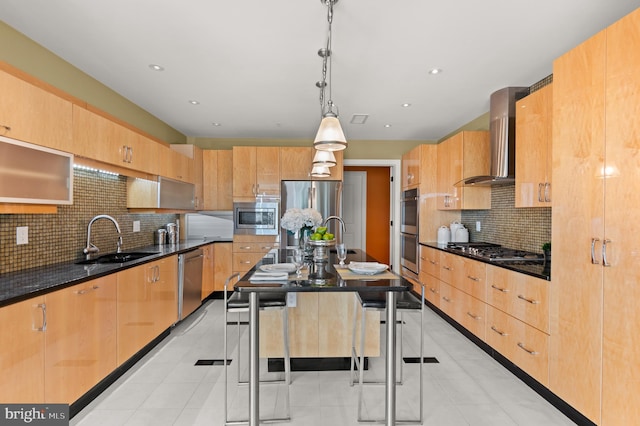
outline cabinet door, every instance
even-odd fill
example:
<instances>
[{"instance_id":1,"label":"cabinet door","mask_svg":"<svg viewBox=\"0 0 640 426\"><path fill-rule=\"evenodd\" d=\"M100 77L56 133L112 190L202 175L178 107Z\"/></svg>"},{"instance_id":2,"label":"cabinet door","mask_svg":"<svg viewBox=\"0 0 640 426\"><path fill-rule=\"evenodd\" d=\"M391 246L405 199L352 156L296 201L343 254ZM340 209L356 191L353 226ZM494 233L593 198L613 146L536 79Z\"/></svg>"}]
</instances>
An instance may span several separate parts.
<instances>
[{"instance_id":1,"label":"cabinet door","mask_svg":"<svg viewBox=\"0 0 640 426\"><path fill-rule=\"evenodd\" d=\"M44 301L44 297L37 297L0 308L0 346L2 350L2 356L0 356L0 384L0 400L4 403L41 403L45 401L44 392L45 324L46 315Z\"/></svg>"},{"instance_id":2,"label":"cabinet door","mask_svg":"<svg viewBox=\"0 0 640 426\"><path fill-rule=\"evenodd\" d=\"M230 150L221 150L218 154L218 187L216 199L217 199L217 210L224 210L228 211L233 209L233 152Z\"/></svg>"},{"instance_id":3,"label":"cabinet door","mask_svg":"<svg viewBox=\"0 0 640 426\"><path fill-rule=\"evenodd\" d=\"M256 178L256 194L265 195L273 195L277 196L280 192L280 147L256 147L256 168L255 172Z\"/></svg>"},{"instance_id":4,"label":"cabinet door","mask_svg":"<svg viewBox=\"0 0 640 426\"><path fill-rule=\"evenodd\" d=\"M0 128L0 135L68 152L73 152L72 131L72 107L70 102L3 71L0 71L0 119Z\"/></svg>"},{"instance_id":5,"label":"cabinet door","mask_svg":"<svg viewBox=\"0 0 640 426\"><path fill-rule=\"evenodd\" d=\"M280 164L281 180L306 180L310 179L311 168L314 152L313 148L309 147L280 147Z\"/></svg>"},{"instance_id":6,"label":"cabinet door","mask_svg":"<svg viewBox=\"0 0 640 426\"><path fill-rule=\"evenodd\" d=\"M203 205L202 210L232 210L233 206L232 183L233 177L232 150L203 150Z\"/></svg>"},{"instance_id":7,"label":"cabinet door","mask_svg":"<svg viewBox=\"0 0 640 426\"><path fill-rule=\"evenodd\" d=\"M462 275L457 277L456 287L479 300L486 301L486 265L485 263L466 258L462 258Z\"/></svg>"},{"instance_id":8,"label":"cabinet door","mask_svg":"<svg viewBox=\"0 0 640 426\"><path fill-rule=\"evenodd\" d=\"M233 256L233 247L232 243L215 243L213 248L214 250L214 291L223 291L225 280L233 273L233 266L232 262Z\"/></svg>"},{"instance_id":9,"label":"cabinet door","mask_svg":"<svg viewBox=\"0 0 640 426\"><path fill-rule=\"evenodd\" d=\"M198 146L191 144L171 144L170 148L191 160L189 161L181 158L181 162L186 162L190 166L189 168L190 172L186 173L188 182L194 183L195 189L195 194L194 205L196 210L204 210L203 205L203 150Z\"/></svg>"},{"instance_id":10,"label":"cabinet door","mask_svg":"<svg viewBox=\"0 0 640 426\"><path fill-rule=\"evenodd\" d=\"M595 423L600 422L602 368L601 363L602 339L603 267L591 263L591 240L604 236L604 179L597 177L604 154L604 101L606 34L601 32L554 61L553 113L553 165L554 205L552 211L553 260L550 271L554 281L551 296L549 368L551 390Z\"/></svg>"},{"instance_id":11,"label":"cabinet door","mask_svg":"<svg viewBox=\"0 0 640 426\"><path fill-rule=\"evenodd\" d=\"M437 307L440 307L440 280L427 273L423 271L420 271L419 276L422 284L424 288L425 299L429 301Z\"/></svg>"},{"instance_id":12,"label":"cabinet door","mask_svg":"<svg viewBox=\"0 0 640 426\"><path fill-rule=\"evenodd\" d=\"M462 134L459 134L438 144L437 149L437 185L438 189L437 204L437 208L441 210L454 210L458 209L459 193L458 195L459 188L453 185L456 181L456 176L461 176L462 172Z\"/></svg>"},{"instance_id":13,"label":"cabinet door","mask_svg":"<svg viewBox=\"0 0 640 426\"><path fill-rule=\"evenodd\" d=\"M516 160L515 207L537 207L550 206L551 165L552 99L552 83L534 92L516 103Z\"/></svg>"},{"instance_id":14,"label":"cabinet door","mask_svg":"<svg viewBox=\"0 0 640 426\"><path fill-rule=\"evenodd\" d=\"M201 300L206 299L214 290L214 267L215 263L214 250L214 244L209 244L202 247L203 253L202 287L201 296Z\"/></svg>"},{"instance_id":15,"label":"cabinet door","mask_svg":"<svg viewBox=\"0 0 640 426\"><path fill-rule=\"evenodd\" d=\"M165 177L172 179L191 183L195 182L193 163L192 159L187 156L168 147L163 146L160 148L161 168L160 174Z\"/></svg>"},{"instance_id":16,"label":"cabinet door","mask_svg":"<svg viewBox=\"0 0 640 426\"><path fill-rule=\"evenodd\" d=\"M605 238L611 240L607 245L608 262L612 266L604 268L604 320L602 425L635 424L640 416L640 395L637 391L640 380L640 373L637 367L640 363L640 314L637 302L640 297L640 266L637 249L637 237L640 233L640 198L638 194L638 184L640 180L640 164L638 160L640 144L640 10L636 10L607 29L606 108L606 166L610 171L603 180L606 188L605 221Z\"/></svg>"},{"instance_id":17,"label":"cabinet door","mask_svg":"<svg viewBox=\"0 0 640 426\"><path fill-rule=\"evenodd\" d=\"M255 198L256 182L256 152L255 147L239 146L233 146L233 178L232 182L234 199L246 197Z\"/></svg>"},{"instance_id":18,"label":"cabinet door","mask_svg":"<svg viewBox=\"0 0 640 426\"><path fill-rule=\"evenodd\" d=\"M417 187L420 183L420 147L418 146L403 154L402 159L402 188L404 189Z\"/></svg>"},{"instance_id":19,"label":"cabinet door","mask_svg":"<svg viewBox=\"0 0 640 426\"><path fill-rule=\"evenodd\" d=\"M114 274L50 293L45 296L47 307L47 322L45 360L45 398L46 402L72 403L109 374L116 368L116 277Z\"/></svg>"}]
</instances>

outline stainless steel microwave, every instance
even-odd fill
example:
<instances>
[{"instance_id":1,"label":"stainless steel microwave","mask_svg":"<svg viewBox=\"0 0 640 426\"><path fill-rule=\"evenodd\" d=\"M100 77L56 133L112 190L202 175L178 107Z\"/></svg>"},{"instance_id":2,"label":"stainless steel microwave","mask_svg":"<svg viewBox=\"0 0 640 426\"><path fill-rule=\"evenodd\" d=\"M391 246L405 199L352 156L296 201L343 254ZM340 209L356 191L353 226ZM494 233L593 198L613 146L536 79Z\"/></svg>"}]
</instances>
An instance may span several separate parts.
<instances>
[{"instance_id":1,"label":"stainless steel microwave","mask_svg":"<svg viewBox=\"0 0 640 426\"><path fill-rule=\"evenodd\" d=\"M234 234L265 235L279 235L279 202L255 201L257 202L238 202L234 203Z\"/></svg>"}]
</instances>

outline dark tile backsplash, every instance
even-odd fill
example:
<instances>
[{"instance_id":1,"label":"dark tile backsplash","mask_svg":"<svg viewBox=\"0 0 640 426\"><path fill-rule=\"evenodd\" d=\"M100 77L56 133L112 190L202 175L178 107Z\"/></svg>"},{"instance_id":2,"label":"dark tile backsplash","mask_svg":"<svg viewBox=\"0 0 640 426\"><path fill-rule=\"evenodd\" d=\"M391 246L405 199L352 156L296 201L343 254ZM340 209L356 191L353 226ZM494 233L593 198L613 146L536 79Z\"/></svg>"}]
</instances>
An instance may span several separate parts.
<instances>
[{"instance_id":1,"label":"dark tile backsplash","mask_svg":"<svg viewBox=\"0 0 640 426\"><path fill-rule=\"evenodd\" d=\"M58 214L0 214L0 274L50 264L72 261L83 257L82 250L86 245L88 223L96 215L107 214L115 218L121 228L123 239L123 249L128 250L153 244L155 231L170 222L175 222L178 216L174 214L131 214L126 207L126 177L114 175L98 171L75 169L74 174L74 204L67 206L58 206ZM112 222L108 220L97 220L92 227L92 243L99 248L101 253L116 252L117 233ZM16 245L16 230L17 226L28 226L29 242L24 245ZM140 221L140 232L133 233L133 220Z\"/></svg>"},{"instance_id":2,"label":"dark tile backsplash","mask_svg":"<svg viewBox=\"0 0 640 426\"><path fill-rule=\"evenodd\" d=\"M510 248L542 253L541 245L546 242L551 241L551 207L533 208L515 208L515 185L506 185L504 186L493 186L492 191L492 210L483 210L463 211L461 215L461 221L469 230L470 241L480 241L500 244ZM476 231L476 221L481 221L481 232Z\"/></svg>"}]
</instances>

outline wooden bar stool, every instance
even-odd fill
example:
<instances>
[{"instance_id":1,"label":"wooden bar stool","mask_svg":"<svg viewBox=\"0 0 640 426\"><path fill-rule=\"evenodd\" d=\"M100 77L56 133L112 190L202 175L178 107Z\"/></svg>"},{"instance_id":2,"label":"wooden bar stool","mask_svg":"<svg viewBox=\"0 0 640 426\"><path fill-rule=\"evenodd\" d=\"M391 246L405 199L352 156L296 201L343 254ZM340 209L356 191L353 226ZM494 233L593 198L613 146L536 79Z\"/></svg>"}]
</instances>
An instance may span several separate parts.
<instances>
[{"instance_id":1,"label":"wooden bar stool","mask_svg":"<svg viewBox=\"0 0 640 426\"><path fill-rule=\"evenodd\" d=\"M228 418L228 404L227 400L228 382L227 366L228 354L227 329L229 325L228 318L228 313L237 313L237 318L236 323L238 342L237 368L238 372L238 385L247 385L249 381L240 379L241 370L240 365L240 314L245 313L249 311L249 298L248 293L243 293L235 292L228 298L228 288L231 283L235 284L240 278L240 273L235 273L226 279L224 286L224 299L225 303L224 318L224 381L225 385L224 400L225 425L230 425L247 424L249 420L234 420L230 421ZM261 383L285 383L287 387L285 406L286 413L284 417L261 419L261 421L270 422L291 421L290 406L290 397L289 386L291 381L289 348L288 323L287 294L283 292L281 293L264 293L260 294L259 303L259 309L264 310L275 309L282 310L283 328L284 372L285 372L284 379L268 380L261 381Z\"/></svg>"},{"instance_id":2,"label":"wooden bar stool","mask_svg":"<svg viewBox=\"0 0 640 426\"><path fill-rule=\"evenodd\" d=\"M364 368L365 362L364 358L366 318L366 311L386 311L386 292L357 292L354 304L361 307L361 323L359 351L356 351L356 321L357 317L354 313L354 318L352 334L351 381L352 387L355 383L355 369L357 369L359 391L357 420L360 422L383 423L385 419L363 420L362 415L363 389L366 384L384 384L384 381L364 381ZM397 423L423 423L423 384L424 342L423 330L424 326L424 289L421 285L421 295L419 299L408 291L399 293L396 298L396 308L400 315L399 325L400 329L400 370L399 379L396 383L402 384L403 376L403 312L420 312L420 328L419 389L419 419L397 419Z\"/></svg>"}]
</instances>

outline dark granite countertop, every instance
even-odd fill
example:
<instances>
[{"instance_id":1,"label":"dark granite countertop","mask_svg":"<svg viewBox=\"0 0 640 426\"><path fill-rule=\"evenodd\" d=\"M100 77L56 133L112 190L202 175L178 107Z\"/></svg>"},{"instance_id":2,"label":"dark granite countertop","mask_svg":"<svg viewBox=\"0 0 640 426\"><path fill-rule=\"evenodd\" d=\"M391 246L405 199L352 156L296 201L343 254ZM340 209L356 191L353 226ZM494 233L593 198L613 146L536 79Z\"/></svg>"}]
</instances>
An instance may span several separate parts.
<instances>
[{"instance_id":1,"label":"dark granite countertop","mask_svg":"<svg viewBox=\"0 0 640 426\"><path fill-rule=\"evenodd\" d=\"M324 282L319 284L307 279L291 279L284 281L248 281L252 274L262 265L278 263L291 263L291 252L286 249L274 249L262 258L251 270L247 272L235 286L236 291L245 292L257 291L262 292L307 292L370 291L374 292L399 291L405 291L411 289L412 285L404 278L396 274L396 278L381 278L375 275L368 276L364 279L342 279L334 266L339 262L335 254L330 251L326 271L331 277ZM350 250L345 261L347 265L351 262L376 262L377 260L368 255L361 249Z\"/></svg>"},{"instance_id":2,"label":"dark granite countertop","mask_svg":"<svg viewBox=\"0 0 640 426\"><path fill-rule=\"evenodd\" d=\"M522 273L542 279L550 281L550 265L538 264L522 265L509 262L491 261L472 255L468 253L464 253L458 250L448 250L446 244L438 244L434 242L428 242L426 243L420 243L421 245L433 248L472 259L499 267Z\"/></svg>"},{"instance_id":3,"label":"dark granite countertop","mask_svg":"<svg viewBox=\"0 0 640 426\"><path fill-rule=\"evenodd\" d=\"M217 240L191 240L182 242L176 245L166 245L162 246L152 245L123 251L149 252L158 253L141 259L119 264L92 264L84 265L74 263L80 260L50 265L13 272L0 275L0 307L63 288L114 273L168 256L181 253L208 244L216 242L231 242L233 239L221 239Z\"/></svg>"}]
</instances>

